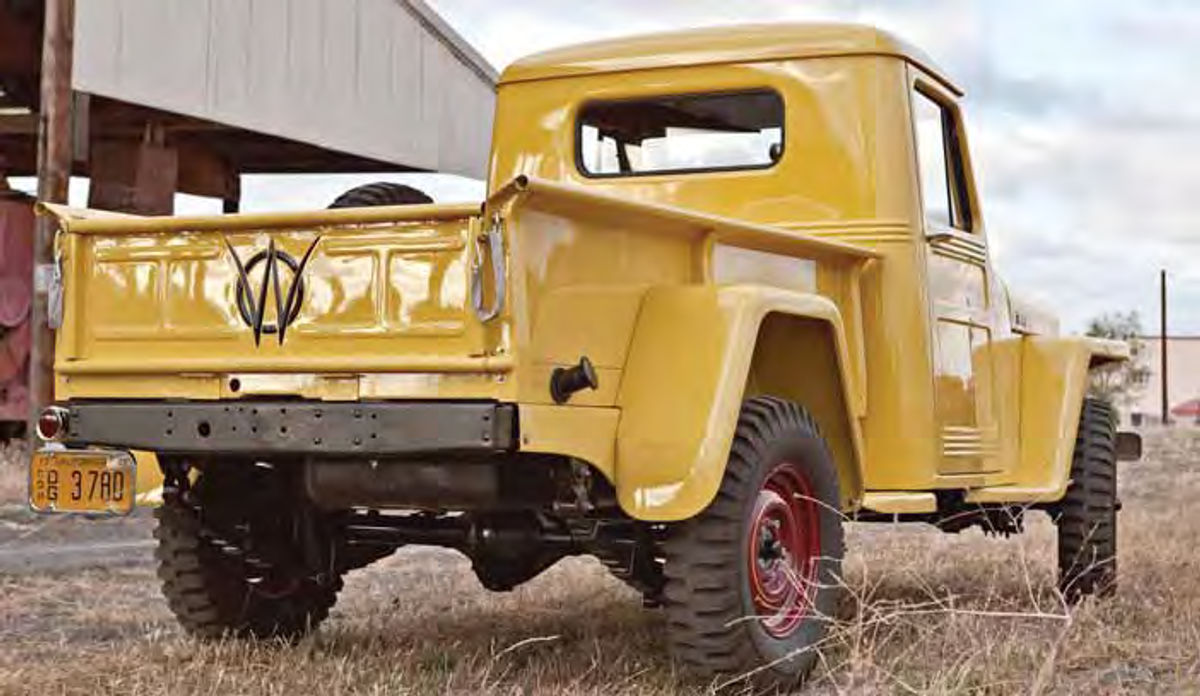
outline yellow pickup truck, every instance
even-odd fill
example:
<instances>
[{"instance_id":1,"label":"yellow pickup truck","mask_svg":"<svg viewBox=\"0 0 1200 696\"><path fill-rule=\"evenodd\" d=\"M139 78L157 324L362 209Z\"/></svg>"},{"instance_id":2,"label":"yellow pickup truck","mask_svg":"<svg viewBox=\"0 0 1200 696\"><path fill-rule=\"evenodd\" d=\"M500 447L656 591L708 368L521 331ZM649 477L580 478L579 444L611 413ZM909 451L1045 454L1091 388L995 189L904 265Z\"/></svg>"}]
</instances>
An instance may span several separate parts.
<instances>
[{"instance_id":1,"label":"yellow pickup truck","mask_svg":"<svg viewBox=\"0 0 1200 696\"><path fill-rule=\"evenodd\" d=\"M923 55L885 32L851 25L770 25L698 30L595 43L538 54L508 67L500 83L487 199L479 205L433 205L414 192L376 184L319 213L159 218L122 217L44 206L58 220L63 322L57 337L56 400L38 422L46 447L33 458L31 501L36 510L96 514L130 509L136 452L154 453L164 481L157 533L163 590L180 622L196 636L296 636L324 620L346 573L411 543L454 547L469 557L483 586L508 591L570 554L592 554L666 613L665 636L677 661L697 676L740 675L769 687L796 684L811 670L838 600L844 521L910 521L1017 533L1027 512L1046 511L1058 522L1062 589L1068 598L1112 590L1115 572L1116 458L1140 443L1116 432L1111 407L1085 397L1089 370L1128 357L1124 344L1060 335L1055 320L1010 293L994 271L956 85Z\"/></svg>"}]
</instances>

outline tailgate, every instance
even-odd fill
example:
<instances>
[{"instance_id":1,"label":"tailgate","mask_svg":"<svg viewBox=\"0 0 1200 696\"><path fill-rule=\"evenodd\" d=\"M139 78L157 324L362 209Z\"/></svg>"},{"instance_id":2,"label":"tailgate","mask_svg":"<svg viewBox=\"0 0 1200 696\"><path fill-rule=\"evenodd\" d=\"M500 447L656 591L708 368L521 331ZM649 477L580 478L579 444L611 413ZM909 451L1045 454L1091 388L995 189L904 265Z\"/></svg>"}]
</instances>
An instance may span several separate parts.
<instances>
[{"instance_id":1,"label":"tailgate","mask_svg":"<svg viewBox=\"0 0 1200 696\"><path fill-rule=\"evenodd\" d=\"M56 366L59 373L148 373L488 371L491 346L470 302L472 240L480 229L479 206L420 206L176 219L98 216L51 208L60 221L64 298Z\"/></svg>"}]
</instances>

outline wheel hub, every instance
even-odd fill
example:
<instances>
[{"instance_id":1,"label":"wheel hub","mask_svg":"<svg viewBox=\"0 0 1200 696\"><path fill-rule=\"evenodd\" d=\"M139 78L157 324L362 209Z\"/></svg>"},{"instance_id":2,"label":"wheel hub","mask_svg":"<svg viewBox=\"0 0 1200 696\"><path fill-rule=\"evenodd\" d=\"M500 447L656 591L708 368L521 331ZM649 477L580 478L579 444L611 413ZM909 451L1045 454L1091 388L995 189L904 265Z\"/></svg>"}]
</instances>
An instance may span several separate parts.
<instances>
[{"instance_id":1,"label":"wheel hub","mask_svg":"<svg viewBox=\"0 0 1200 696\"><path fill-rule=\"evenodd\" d=\"M796 465L786 462L776 467L766 478L758 494L751 520L749 566L751 591L756 614L767 633L777 638L785 638L793 634L811 610L820 550L819 511L806 475Z\"/></svg>"}]
</instances>

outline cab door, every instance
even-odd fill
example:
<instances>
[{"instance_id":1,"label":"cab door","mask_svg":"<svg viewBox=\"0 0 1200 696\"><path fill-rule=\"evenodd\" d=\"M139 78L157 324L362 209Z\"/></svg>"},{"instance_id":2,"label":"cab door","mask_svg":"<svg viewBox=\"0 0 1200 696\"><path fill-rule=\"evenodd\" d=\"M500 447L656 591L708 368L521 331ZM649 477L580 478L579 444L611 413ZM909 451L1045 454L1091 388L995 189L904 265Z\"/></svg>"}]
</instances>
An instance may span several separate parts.
<instances>
[{"instance_id":1,"label":"cab door","mask_svg":"<svg viewBox=\"0 0 1200 696\"><path fill-rule=\"evenodd\" d=\"M952 99L937 86L917 81L911 94L924 215L924 242L931 316L936 420L942 444L938 469L940 475L981 474L1001 469L992 344L992 309L987 244L979 226L970 184L960 114Z\"/></svg>"}]
</instances>

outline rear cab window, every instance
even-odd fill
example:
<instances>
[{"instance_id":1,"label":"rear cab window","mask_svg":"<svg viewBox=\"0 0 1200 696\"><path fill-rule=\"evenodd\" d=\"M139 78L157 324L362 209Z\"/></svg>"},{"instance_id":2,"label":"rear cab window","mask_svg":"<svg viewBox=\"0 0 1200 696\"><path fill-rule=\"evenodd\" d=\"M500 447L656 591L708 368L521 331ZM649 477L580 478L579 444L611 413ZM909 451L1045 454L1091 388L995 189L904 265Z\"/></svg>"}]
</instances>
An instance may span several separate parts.
<instances>
[{"instance_id":1,"label":"rear cab window","mask_svg":"<svg viewBox=\"0 0 1200 696\"><path fill-rule=\"evenodd\" d=\"M577 160L580 171L588 177L624 177L654 174L723 171L770 168L782 158L784 145L784 102L780 95L770 89L739 92L651 97L636 99L588 102L580 110L577 134Z\"/></svg>"}]
</instances>

